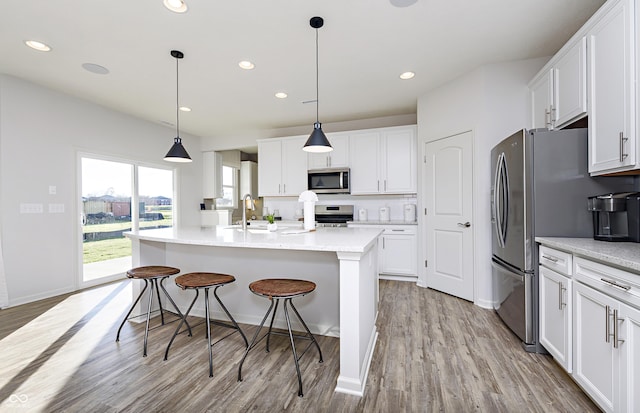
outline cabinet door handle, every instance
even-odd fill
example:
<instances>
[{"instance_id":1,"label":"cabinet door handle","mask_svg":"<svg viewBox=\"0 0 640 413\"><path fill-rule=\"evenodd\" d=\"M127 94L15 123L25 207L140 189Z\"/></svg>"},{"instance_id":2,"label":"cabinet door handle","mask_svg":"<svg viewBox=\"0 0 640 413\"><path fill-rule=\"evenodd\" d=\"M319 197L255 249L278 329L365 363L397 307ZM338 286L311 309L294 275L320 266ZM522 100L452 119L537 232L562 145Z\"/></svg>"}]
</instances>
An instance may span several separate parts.
<instances>
[{"instance_id":1,"label":"cabinet door handle","mask_svg":"<svg viewBox=\"0 0 640 413\"><path fill-rule=\"evenodd\" d=\"M613 339L614 343L613 344L615 349L619 348L619 344L624 343L624 340L620 340L619 337L619 322L623 322L625 320L623 319L618 319L618 310L616 309L614 310L613 311L613 323L614 321L613 330Z\"/></svg>"},{"instance_id":2,"label":"cabinet door handle","mask_svg":"<svg viewBox=\"0 0 640 413\"><path fill-rule=\"evenodd\" d=\"M286 184L283 184L283 193L286 193Z\"/></svg>"},{"instance_id":3,"label":"cabinet door handle","mask_svg":"<svg viewBox=\"0 0 640 413\"><path fill-rule=\"evenodd\" d=\"M470 222L466 221L468 222L462 223L457 223L458 226L461 227L467 228L471 226Z\"/></svg>"},{"instance_id":4,"label":"cabinet door handle","mask_svg":"<svg viewBox=\"0 0 640 413\"><path fill-rule=\"evenodd\" d=\"M625 291L627 291L631 289L631 286L618 284L616 281L603 278L600 279L600 280L610 285L624 290Z\"/></svg>"},{"instance_id":5,"label":"cabinet door handle","mask_svg":"<svg viewBox=\"0 0 640 413\"><path fill-rule=\"evenodd\" d=\"M624 133L620 131L619 136L620 156L620 162L624 162L624 159L629 155L624 153L624 143L629 139L624 137Z\"/></svg>"},{"instance_id":6,"label":"cabinet door handle","mask_svg":"<svg viewBox=\"0 0 640 413\"><path fill-rule=\"evenodd\" d=\"M559 259L545 255L542 255L542 258L550 261L554 263L557 263Z\"/></svg>"},{"instance_id":7,"label":"cabinet door handle","mask_svg":"<svg viewBox=\"0 0 640 413\"><path fill-rule=\"evenodd\" d=\"M379 183L380 183L378 179L377 184L377 191L379 192L380 191L380 187Z\"/></svg>"},{"instance_id":8,"label":"cabinet door handle","mask_svg":"<svg viewBox=\"0 0 640 413\"><path fill-rule=\"evenodd\" d=\"M547 126L547 127L551 125L550 118L551 118L550 114L550 110L549 109L545 109L545 126Z\"/></svg>"},{"instance_id":9,"label":"cabinet door handle","mask_svg":"<svg viewBox=\"0 0 640 413\"><path fill-rule=\"evenodd\" d=\"M280 195L281 191L281 184L279 184L278 187L278 192Z\"/></svg>"},{"instance_id":10,"label":"cabinet door handle","mask_svg":"<svg viewBox=\"0 0 640 413\"><path fill-rule=\"evenodd\" d=\"M606 343L610 343L610 332L609 334L610 328L610 306L606 304L605 309L606 314L605 327L606 332L605 337L605 341Z\"/></svg>"},{"instance_id":11,"label":"cabinet door handle","mask_svg":"<svg viewBox=\"0 0 640 413\"><path fill-rule=\"evenodd\" d=\"M563 299L564 291L566 291L566 287L565 289L562 282L560 282L558 283L559 289L559 310L563 310L563 309L566 305L567 304L563 302Z\"/></svg>"},{"instance_id":12,"label":"cabinet door handle","mask_svg":"<svg viewBox=\"0 0 640 413\"><path fill-rule=\"evenodd\" d=\"M400 229L393 229L390 231L397 232L403 232L406 230Z\"/></svg>"},{"instance_id":13,"label":"cabinet door handle","mask_svg":"<svg viewBox=\"0 0 640 413\"><path fill-rule=\"evenodd\" d=\"M386 193L387 189L387 181L385 178L384 183L384 190Z\"/></svg>"}]
</instances>

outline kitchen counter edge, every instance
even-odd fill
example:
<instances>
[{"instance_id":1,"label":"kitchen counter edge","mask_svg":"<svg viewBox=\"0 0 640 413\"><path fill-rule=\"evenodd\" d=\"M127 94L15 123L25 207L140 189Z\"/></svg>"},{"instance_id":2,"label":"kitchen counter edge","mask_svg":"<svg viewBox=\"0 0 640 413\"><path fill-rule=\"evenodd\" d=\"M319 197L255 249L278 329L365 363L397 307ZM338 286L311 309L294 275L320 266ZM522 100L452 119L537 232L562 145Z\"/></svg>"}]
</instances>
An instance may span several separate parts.
<instances>
[{"instance_id":1,"label":"kitchen counter edge","mask_svg":"<svg viewBox=\"0 0 640 413\"><path fill-rule=\"evenodd\" d=\"M613 265L625 270L640 274L640 243L622 242L612 242L598 241L591 238L573 238L551 237L536 237L535 241L543 245L565 251L586 258Z\"/></svg>"}]
</instances>

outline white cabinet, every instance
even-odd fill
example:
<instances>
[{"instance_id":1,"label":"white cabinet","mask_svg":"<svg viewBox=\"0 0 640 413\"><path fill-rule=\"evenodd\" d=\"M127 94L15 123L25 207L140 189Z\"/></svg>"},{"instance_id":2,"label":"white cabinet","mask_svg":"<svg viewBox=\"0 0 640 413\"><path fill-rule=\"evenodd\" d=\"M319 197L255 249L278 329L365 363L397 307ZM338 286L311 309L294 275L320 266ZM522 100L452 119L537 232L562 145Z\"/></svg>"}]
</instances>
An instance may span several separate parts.
<instances>
[{"instance_id":1,"label":"white cabinet","mask_svg":"<svg viewBox=\"0 0 640 413\"><path fill-rule=\"evenodd\" d=\"M572 281L570 277L572 270L572 255L565 252L555 250L544 246L540 246L539 287L540 317L540 342L545 348L566 371L571 373L572 369Z\"/></svg>"},{"instance_id":2,"label":"white cabinet","mask_svg":"<svg viewBox=\"0 0 640 413\"><path fill-rule=\"evenodd\" d=\"M606 412L631 412L640 411L640 399L637 391L640 381L640 276L578 257L574 259L574 366L573 377L599 406Z\"/></svg>"},{"instance_id":3,"label":"white cabinet","mask_svg":"<svg viewBox=\"0 0 640 413\"><path fill-rule=\"evenodd\" d=\"M350 135L351 194L401 194L417 192L417 172L416 129L414 125L407 127L386 128L355 133Z\"/></svg>"},{"instance_id":4,"label":"white cabinet","mask_svg":"<svg viewBox=\"0 0 640 413\"><path fill-rule=\"evenodd\" d=\"M614 403L615 393L619 387L617 370L613 367L619 363L619 353L614 350L609 333L611 329L611 308L617 305L615 300L587 286L578 283L574 284L574 330L575 341L574 354L575 359L573 377L604 411L610 412L614 411Z\"/></svg>"},{"instance_id":5,"label":"white cabinet","mask_svg":"<svg viewBox=\"0 0 640 413\"><path fill-rule=\"evenodd\" d=\"M620 372L621 379L620 400L620 411L625 412L640 412L640 393L638 390L640 387L640 310L639 310L628 305L622 304L619 313L619 317L622 321L620 337L624 340L623 349L621 353L620 362L621 369Z\"/></svg>"},{"instance_id":6,"label":"white cabinet","mask_svg":"<svg viewBox=\"0 0 640 413\"><path fill-rule=\"evenodd\" d=\"M623 171L638 168L636 117L636 101L637 86L635 82L636 72L635 49L636 45L635 28L634 0L618 0L608 2L603 6L601 14L587 33L589 56L589 96L588 105L589 127L589 172L593 175Z\"/></svg>"},{"instance_id":7,"label":"white cabinet","mask_svg":"<svg viewBox=\"0 0 640 413\"><path fill-rule=\"evenodd\" d=\"M203 161L203 199L214 199L223 197L222 172L222 164L223 166L222 155L218 152L209 151L202 153Z\"/></svg>"},{"instance_id":8,"label":"white cabinet","mask_svg":"<svg viewBox=\"0 0 640 413\"><path fill-rule=\"evenodd\" d=\"M308 153L308 169L314 169L332 168L343 167L349 167L349 136L345 134L328 134L327 137L333 148L332 152L318 153Z\"/></svg>"},{"instance_id":9,"label":"white cabinet","mask_svg":"<svg viewBox=\"0 0 640 413\"><path fill-rule=\"evenodd\" d=\"M379 249L378 254L378 265L380 278L388 279L417 281L417 230L415 225L386 225L349 223L348 227L373 228L379 228L383 230L378 245Z\"/></svg>"},{"instance_id":10,"label":"white cabinet","mask_svg":"<svg viewBox=\"0 0 640 413\"><path fill-rule=\"evenodd\" d=\"M582 37L574 44L565 46L537 76L529 83L532 114L532 128L540 128L557 129L585 116L587 112L586 38Z\"/></svg>"},{"instance_id":11,"label":"white cabinet","mask_svg":"<svg viewBox=\"0 0 640 413\"><path fill-rule=\"evenodd\" d=\"M298 137L262 140L258 141L258 187L260 196L297 196L307 189L307 153L302 150L307 137Z\"/></svg>"},{"instance_id":12,"label":"white cabinet","mask_svg":"<svg viewBox=\"0 0 640 413\"><path fill-rule=\"evenodd\" d=\"M409 226L386 226L382 235L382 240L380 254L380 274L401 275L417 277L417 241L416 228Z\"/></svg>"}]
</instances>

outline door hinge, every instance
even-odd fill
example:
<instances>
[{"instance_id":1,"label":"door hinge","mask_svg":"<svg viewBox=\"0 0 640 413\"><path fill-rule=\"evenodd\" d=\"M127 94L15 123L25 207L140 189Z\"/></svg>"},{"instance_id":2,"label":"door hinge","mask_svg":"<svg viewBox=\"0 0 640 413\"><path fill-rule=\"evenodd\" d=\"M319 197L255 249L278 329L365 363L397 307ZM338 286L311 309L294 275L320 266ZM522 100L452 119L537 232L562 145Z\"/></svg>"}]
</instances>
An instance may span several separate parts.
<instances>
[{"instance_id":1,"label":"door hinge","mask_svg":"<svg viewBox=\"0 0 640 413\"><path fill-rule=\"evenodd\" d=\"M425 267L428 267L428 262L429 261L425 260Z\"/></svg>"},{"instance_id":2,"label":"door hinge","mask_svg":"<svg viewBox=\"0 0 640 413\"><path fill-rule=\"evenodd\" d=\"M423 158L423 163L427 164L426 163L427 161L426 160L426 155L424 155Z\"/></svg>"}]
</instances>

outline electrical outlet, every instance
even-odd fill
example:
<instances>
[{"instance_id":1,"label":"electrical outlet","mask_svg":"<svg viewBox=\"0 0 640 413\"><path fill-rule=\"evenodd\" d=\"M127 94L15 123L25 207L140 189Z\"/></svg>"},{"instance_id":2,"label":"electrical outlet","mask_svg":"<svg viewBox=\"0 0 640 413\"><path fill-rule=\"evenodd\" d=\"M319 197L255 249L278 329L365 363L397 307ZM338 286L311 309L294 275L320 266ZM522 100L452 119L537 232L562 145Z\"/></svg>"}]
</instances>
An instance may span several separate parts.
<instances>
[{"instance_id":1,"label":"electrical outlet","mask_svg":"<svg viewBox=\"0 0 640 413\"><path fill-rule=\"evenodd\" d=\"M48 204L48 212L51 213L64 213L65 209L65 205L64 204L60 204L56 203L54 204Z\"/></svg>"}]
</instances>

